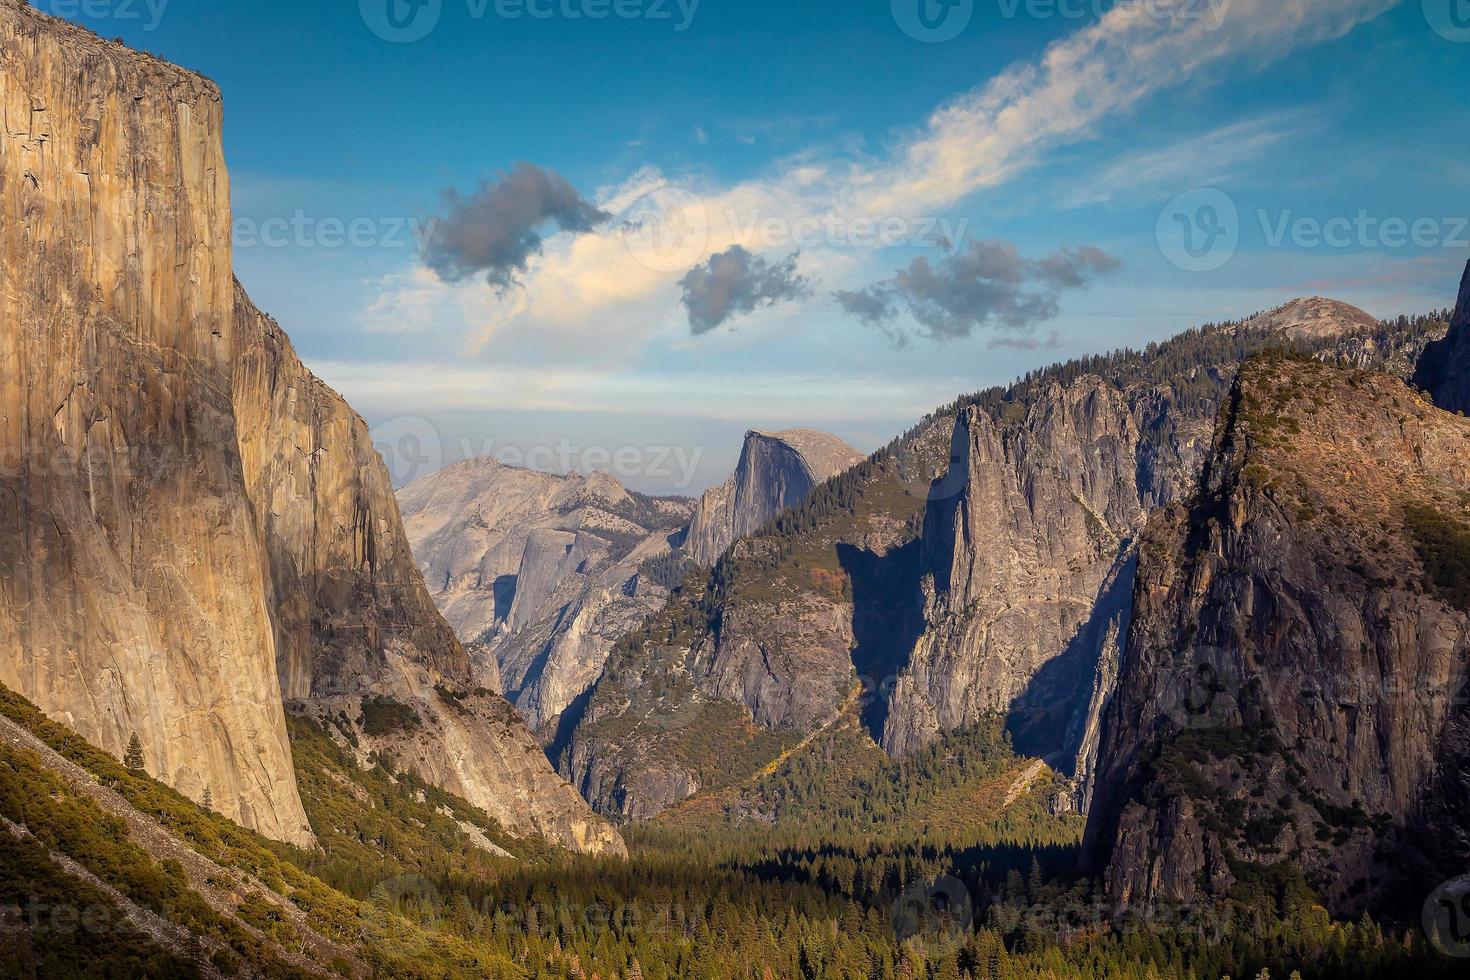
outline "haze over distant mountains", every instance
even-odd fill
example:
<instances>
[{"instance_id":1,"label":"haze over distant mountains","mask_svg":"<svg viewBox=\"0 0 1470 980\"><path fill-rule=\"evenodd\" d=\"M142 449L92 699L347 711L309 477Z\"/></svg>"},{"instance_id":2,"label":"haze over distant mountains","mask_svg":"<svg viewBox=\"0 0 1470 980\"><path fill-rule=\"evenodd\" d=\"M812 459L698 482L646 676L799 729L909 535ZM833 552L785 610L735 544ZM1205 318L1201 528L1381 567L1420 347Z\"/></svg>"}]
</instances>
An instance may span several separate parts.
<instances>
[{"instance_id":1,"label":"haze over distant mountains","mask_svg":"<svg viewBox=\"0 0 1470 980\"><path fill-rule=\"evenodd\" d=\"M626 490L609 474L558 476L504 465L490 459L469 460L421 479L398 492L409 540L435 601L472 651L482 683L503 691L545 742L556 740L558 719L597 681L613 644L666 604L671 589L699 564L707 564L736 538L804 500L811 489L862 459L837 437L807 429L781 433L749 432L735 475L699 500L648 497Z\"/></svg>"}]
</instances>

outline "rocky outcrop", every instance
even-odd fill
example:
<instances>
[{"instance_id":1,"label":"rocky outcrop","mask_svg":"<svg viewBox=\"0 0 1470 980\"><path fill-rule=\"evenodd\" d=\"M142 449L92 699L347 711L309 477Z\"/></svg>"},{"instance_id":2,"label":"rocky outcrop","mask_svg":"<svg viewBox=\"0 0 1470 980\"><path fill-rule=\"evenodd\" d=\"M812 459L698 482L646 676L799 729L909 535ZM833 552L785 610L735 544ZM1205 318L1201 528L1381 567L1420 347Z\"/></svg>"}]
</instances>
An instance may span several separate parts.
<instances>
[{"instance_id":1,"label":"rocky outcrop","mask_svg":"<svg viewBox=\"0 0 1470 980\"><path fill-rule=\"evenodd\" d=\"M954 465L962 475L959 494L931 505L925 527L927 629L916 645L894 690L882 744L892 755L908 754L942 732L971 727L989 713L1010 714L1020 751L1042 757L1079 749L1065 738L1081 724L1098 664L1129 608L1133 541L1146 518L1145 493L1138 486L1141 435L1123 393L1094 377L1067 386L1052 385L1034 402L1025 418L1010 426L975 407L965 411L956 430Z\"/></svg>"},{"instance_id":2,"label":"rocky outcrop","mask_svg":"<svg viewBox=\"0 0 1470 980\"><path fill-rule=\"evenodd\" d=\"M1463 869L1470 847L1462 817L1470 786L1467 770L1467 651L1470 647L1470 598L1463 574L1470 557L1470 421L1435 409L1396 378L1327 367L1304 358L1274 355L1247 362L1232 392L1197 499L1162 512L1150 525L1141 548L1134 620L1106 718L1086 851L1118 903L1194 902L1225 894L1249 869L1284 862L1298 868L1338 914L1354 914L1385 899L1399 883L1413 890Z\"/></svg>"},{"instance_id":3,"label":"rocky outcrop","mask_svg":"<svg viewBox=\"0 0 1470 980\"><path fill-rule=\"evenodd\" d=\"M556 777L507 706L475 690L467 656L432 604L412 562L388 479L360 418L302 366L278 326L255 310L231 276L230 213L218 89L203 79L36 13L13 0L0 0L0 277L0 446L7 459L1 491L0 679L100 745L118 754L136 732L149 769L197 800L209 792L217 810L269 836L306 845L311 839L294 780L282 702L329 722L363 753L380 748L494 815L512 834L538 833L577 849L621 851L621 840Z\"/></svg>"},{"instance_id":4,"label":"rocky outcrop","mask_svg":"<svg viewBox=\"0 0 1470 980\"><path fill-rule=\"evenodd\" d=\"M1449 333L1426 350L1413 379L1415 385L1424 390L1439 407L1451 412L1470 413L1470 265L1468 263L1460 287L1457 304L1452 315Z\"/></svg>"},{"instance_id":5,"label":"rocky outcrop","mask_svg":"<svg viewBox=\"0 0 1470 980\"><path fill-rule=\"evenodd\" d=\"M1268 331L1294 342L1313 342L1332 341L1349 334L1362 331L1370 331L1378 327L1379 321L1361 309L1339 301L1318 296L1292 300L1282 306L1244 321L1237 330L1242 332Z\"/></svg>"},{"instance_id":6,"label":"rocky outcrop","mask_svg":"<svg viewBox=\"0 0 1470 980\"><path fill-rule=\"evenodd\" d=\"M946 465L953 421L931 419L892 457L862 464L823 486L821 513L806 513L802 535L769 527L729 547L709 575L690 578L661 612L617 645L558 759L561 771L600 812L618 819L647 819L691 796L743 782L795 745L844 718L883 707L879 683L894 648L916 635L920 605L913 572L917 528L931 487ZM856 514L845 509L849 500L860 500Z\"/></svg>"},{"instance_id":7,"label":"rocky outcrop","mask_svg":"<svg viewBox=\"0 0 1470 980\"><path fill-rule=\"evenodd\" d=\"M306 845L312 838L296 789L276 671L276 642L268 593L271 569L247 490L232 403L232 361L237 345L231 269L229 189L222 155L220 94L211 82L42 15L17 0L0 0L0 449L0 679L91 741L119 756L136 733L149 770L197 801L208 791L220 812L268 836Z\"/></svg>"},{"instance_id":8,"label":"rocky outcrop","mask_svg":"<svg viewBox=\"0 0 1470 980\"><path fill-rule=\"evenodd\" d=\"M468 656L431 599L411 553L389 477L362 419L334 392L304 368L278 324L258 311L237 287L234 398L247 492L256 505L261 539L271 565L281 689L291 709L321 719L362 757L385 750L429 781L483 808L513 834L538 835L575 850L621 852L621 841L549 767L529 733L499 697L481 685ZM390 723L375 724L373 705Z\"/></svg>"},{"instance_id":9,"label":"rocky outcrop","mask_svg":"<svg viewBox=\"0 0 1470 980\"><path fill-rule=\"evenodd\" d=\"M694 560L709 567L736 541L761 528L778 514L801 503L815 487L862 461L862 455L835 436L808 428L775 433L748 432L735 474L725 484L707 491L700 501L689 531L687 549Z\"/></svg>"},{"instance_id":10,"label":"rocky outcrop","mask_svg":"<svg viewBox=\"0 0 1470 980\"><path fill-rule=\"evenodd\" d=\"M474 459L422 478L399 492L410 543L433 597L461 637L470 645L479 684L499 687L546 740L554 739L557 719L598 679L613 643L662 606L686 561L677 549L693 508L684 500L651 498L629 492L606 474L563 477L507 466L490 459Z\"/></svg>"}]
</instances>

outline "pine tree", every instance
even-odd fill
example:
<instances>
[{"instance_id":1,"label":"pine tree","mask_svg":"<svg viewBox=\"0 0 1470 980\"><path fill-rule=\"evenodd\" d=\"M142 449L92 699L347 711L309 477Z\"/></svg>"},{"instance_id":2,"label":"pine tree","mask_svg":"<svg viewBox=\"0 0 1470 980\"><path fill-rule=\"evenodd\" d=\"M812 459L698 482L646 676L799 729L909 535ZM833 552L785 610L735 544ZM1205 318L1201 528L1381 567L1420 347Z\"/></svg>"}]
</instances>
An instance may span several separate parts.
<instances>
[{"instance_id":1,"label":"pine tree","mask_svg":"<svg viewBox=\"0 0 1470 980\"><path fill-rule=\"evenodd\" d=\"M202 802L203 807L208 810L213 810L214 804L212 793L212 789L210 787L206 787Z\"/></svg>"},{"instance_id":2,"label":"pine tree","mask_svg":"<svg viewBox=\"0 0 1470 980\"><path fill-rule=\"evenodd\" d=\"M130 738L124 758L125 767L135 773L145 773L145 763L142 745L138 735L135 731Z\"/></svg>"}]
</instances>

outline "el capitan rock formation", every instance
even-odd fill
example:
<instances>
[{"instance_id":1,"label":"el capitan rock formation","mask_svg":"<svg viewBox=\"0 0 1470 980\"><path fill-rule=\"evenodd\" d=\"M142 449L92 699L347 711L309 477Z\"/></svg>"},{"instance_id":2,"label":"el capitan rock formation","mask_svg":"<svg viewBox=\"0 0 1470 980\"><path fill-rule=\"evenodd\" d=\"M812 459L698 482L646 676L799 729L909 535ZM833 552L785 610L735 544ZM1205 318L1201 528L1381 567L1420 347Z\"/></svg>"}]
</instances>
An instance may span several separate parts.
<instances>
[{"instance_id":1,"label":"el capitan rock formation","mask_svg":"<svg viewBox=\"0 0 1470 980\"><path fill-rule=\"evenodd\" d=\"M475 689L467 656L435 610L413 565L386 473L359 418L299 362L280 328L256 311L232 278L229 189L222 152L220 91L197 75L108 42L13 0L0 0L0 378L0 671L0 680L116 755L137 732L150 770L196 800L209 793L220 812L269 836L305 845L312 839L294 782L283 702L357 736L362 750L389 748L403 764L486 809L515 834L537 833L576 849L622 851L621 840L557 778L506 704ZM368 706L393 703L418 722L385 727L367 724Z\"/></svg>"}]
</instances>

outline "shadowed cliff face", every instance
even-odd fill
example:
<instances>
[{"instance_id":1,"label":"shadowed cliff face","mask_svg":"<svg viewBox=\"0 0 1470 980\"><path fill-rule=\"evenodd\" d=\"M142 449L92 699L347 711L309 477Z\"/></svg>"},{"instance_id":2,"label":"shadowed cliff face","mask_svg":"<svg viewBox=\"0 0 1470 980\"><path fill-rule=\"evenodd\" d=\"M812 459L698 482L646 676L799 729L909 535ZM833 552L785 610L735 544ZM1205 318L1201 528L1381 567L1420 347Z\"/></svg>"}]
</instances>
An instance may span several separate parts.
<instances>
[{"instance_id":1,"label":"shadowed cliff face","mask_svg":"<svg viewBox=\"0 0 1470 980\"><path fill-rule=\"evenodd\" d=\"M899 679L884 734L884 747L894 754L910 753L942 732L973 726L987 713L1010 714L1020 750L1043 757L1078 748L1067 744L1068 730L1086 708L1094 674L1107 642L1116 634L1117 602L1098 610L1108 588L1129 565L1133 541L1145 518L1144 496L1137 483L1142 437L1124 394L1094 377L1068 387L1053 386L1040 397L1025 418L1009 425L976 408L965 413L956 432L955 466L965 475L960 494L931 504L925 530L927 628Z\"/></svg>"},{"instance_id":2,"label":"shadowed cliff face","mask_svg":"<svg viewBox=\"0 0 1470 980\"><path fill-rule=\"evenodd\" d=\"M736 472L726 483L707 492L700 501L689 531L686 547L694 560L705 566L713 565L734 541L755 532L785 510L799 505L815 487L862 461L862 455L835 436L813 430L801 429L778 433L748 432Z\"/></svg>"},{"instance_id":3,"label":"shadowed cliff face","mask_svg":"<svg viewBox=\"0 0 1470 980\"><path fill-rule=\"evenodd\" d=\"M337 394L305 370L278 324L255 309L242 289L237 288L234 398L248 495L255 502L263 545L270 560L281 687L290 709L315 716L348 742L361 757L382 748L428 780L480 806L514 834L536 834L575 850L622 852L618 838L551 769L525 727L499 697L481 687L468 656L433 603L413 559L386 468L373 447L367 426ZM416 720L385 731L369 722L364 698Z\"/></svg>"},{"instance_id":4,"label":"shadowed cliff face","mask_svg":"<svg viewBox=\"0 0 1470 980\"><path fill-rule=\"evenodd\" d=\"M1470 624L1463 573L1470 556L1470 422L1434 408L1396 379L1275 355L1247 363L1233 392L1195 505L1173 507L1152 520L1141 549L1134 619L1113 700L1107 711L1087 851L1115 900L1126 903L1188 902L1227 891L1245 867L1287 861L1302 870L1335 912L1352 914L1406 888L1462 871L1470 846L1455 810L1465 798L1467 652Z\"/></svg>"},{"instance_id":5,"label":"shadowed cliff face","mask_svg":"<svg viewBox=\"0 0 1470 980\"><path fill-rule=\"evenodd\" d=\"M1448 335L1430 346L1421 360L1413 380L1415 385L1426 391L1437 406L1449 412L1470 413L1470 264L1466 266Z\"/></svg>"},{"instance_id":6,"label":"shadowed cliff face","mask_svg":"<svg viewBox=\"0 0 1470 980\"><path fill-rule=\"evenodd\" d=\"M119 755L137 732L149 770L254 830L303 845L311 841L295 784L282 701L334 724L344 742L392 750L401 763L483 807L514 833L539 833L572 848L621 851L621 841L555 775L505 703L475 691L467 657L431 603L411 560L388 479L360 418L303 367L277 325L256 311L231 277L229 191L221 149L219 92L208 81L5 0L0 4L0 443L0 679L85 736ZM414 725L373 726L364 698L389 699Z\"/></svg>"}]
</instances>

